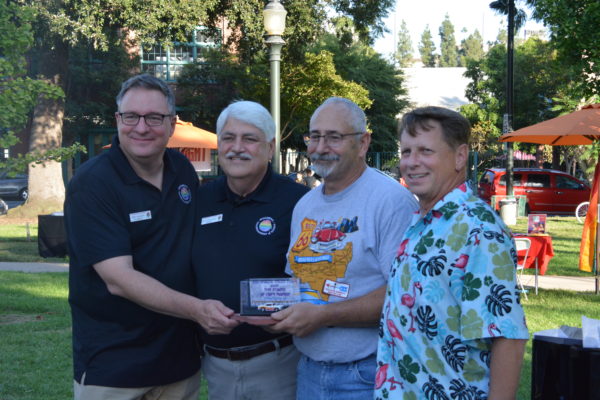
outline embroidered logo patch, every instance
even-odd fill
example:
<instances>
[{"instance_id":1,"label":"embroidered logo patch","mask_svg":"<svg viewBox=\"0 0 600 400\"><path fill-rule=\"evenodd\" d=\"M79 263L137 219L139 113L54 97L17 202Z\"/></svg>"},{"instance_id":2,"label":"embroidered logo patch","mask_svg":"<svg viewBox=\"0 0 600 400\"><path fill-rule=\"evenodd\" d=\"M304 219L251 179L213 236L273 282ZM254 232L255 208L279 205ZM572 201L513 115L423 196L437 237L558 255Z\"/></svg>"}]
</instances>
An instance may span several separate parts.
<instances>
[{"instance_id":1,"label":"embroidered logo patch","mask_svg":"<svg viewBox=\"0 0 600 400\"><path fill-rule=\"evenodd\" d=\"M191 191L187 185L183 184L178 187L178 192L179 196L183 203L188 204L191 202L192 196Z\"/></svg>"},{"instance_id":2,"label":"embroidered logo patch","mask_svg":"<svg viewBox=\"0 0 600 400\"><path fill-rule=\"evenodd\" d=\"M274 221L271 217L263 217L258 220L258 221L256 225L256 231L261 235L269 235L273 233L275 231L276 225Z\"/></svg>"}]
</instances>

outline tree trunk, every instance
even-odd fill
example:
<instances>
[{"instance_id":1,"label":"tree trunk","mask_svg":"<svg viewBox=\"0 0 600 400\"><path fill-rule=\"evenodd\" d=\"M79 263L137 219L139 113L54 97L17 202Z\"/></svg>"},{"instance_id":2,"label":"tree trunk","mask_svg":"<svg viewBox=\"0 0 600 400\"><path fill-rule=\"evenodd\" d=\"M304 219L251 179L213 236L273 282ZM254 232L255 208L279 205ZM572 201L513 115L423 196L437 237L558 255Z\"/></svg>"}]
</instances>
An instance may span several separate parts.
<instances>
[{"instance_id":1,"label":"tree trunk","mask_svg":"<svg viewBox=\"0 0 600 400\"><path fill-rule=\"evenodd\" d=\"M29 151L43 151L62 147L62 132L64 112L64 100L60 99L54 100L40 96L34 110L30 133ZM29 197L28 202L33 206L46 207L50 205L58 207L61 211L65 196L65 189L61 163L54 161L48 161L41 164L29 164ZM53 46L37 49L39 73L49 82L65 89L68 75L68 62L69 52L66 44L58 42Z\"/></svg>"},{"instance_id":2,"label":"tree trunk","mask_svg":"<svg viewBox=\"0 0 600 400\"><path fill-rule=\"evenodd\" d=\"M64 113L64 102L57 100L40 99L34 110L30 139L30 151L42 151L61 147L62 141L62 125ZM29 181L28 185L29 191L29 201L33 203L43 203L49 201L63 203L65 196L65 189L63 181L62 168L61 163L54 161L48 161L41 164L29 164Z\"/></svg>"}]
</instances>

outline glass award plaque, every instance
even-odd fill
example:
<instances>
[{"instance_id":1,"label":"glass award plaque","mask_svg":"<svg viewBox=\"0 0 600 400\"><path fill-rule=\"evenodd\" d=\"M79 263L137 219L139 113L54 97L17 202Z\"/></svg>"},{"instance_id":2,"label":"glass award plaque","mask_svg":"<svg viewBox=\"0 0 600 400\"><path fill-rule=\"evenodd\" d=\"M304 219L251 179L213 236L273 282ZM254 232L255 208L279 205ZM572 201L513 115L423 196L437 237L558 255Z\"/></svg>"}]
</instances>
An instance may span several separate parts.
<instances>
[{"instance_id":1,"label":"glass award plaque","mask_svg":"<svg viewBox=\"0 0 600 400\"><path fill-rule=\"evenodd\" d=\"M271 313L279 311L287 307L300 301L300 283L298 278L264 278L260 279L251 279L240 281L240 315L245 316L269 316Z\"/></svg>"}]
</instances>

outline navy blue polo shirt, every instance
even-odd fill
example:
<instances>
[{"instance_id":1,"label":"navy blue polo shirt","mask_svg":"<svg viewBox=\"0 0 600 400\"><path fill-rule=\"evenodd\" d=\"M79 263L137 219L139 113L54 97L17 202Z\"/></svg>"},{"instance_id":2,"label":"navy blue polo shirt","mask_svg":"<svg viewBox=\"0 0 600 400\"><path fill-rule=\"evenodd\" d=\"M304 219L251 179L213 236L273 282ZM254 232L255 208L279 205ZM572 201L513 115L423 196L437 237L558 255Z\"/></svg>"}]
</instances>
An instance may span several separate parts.
<instances>
[{"instance_id":1,"label":"navy blue polo shirt","mask_svg":"<svg viewBox=\"0 0 600 400\"><path fill-rule=\"evenodd\" d=\"M85 372L85 384L114 387L139 387L169 384L191 376L200 369L200 355L197 343L197 325L191 322L151 311L124 298L110 294L104 282L93 268L93 264L118 256L131 255L135 269L156 279L172 289L189 294L195 294L193 271L191 267L191 249L198 183L197 175L188 160L179 152L167 148L164 157L164 176L161 190L138 177L123 154L116 136L110 150L84 163L69 183L65 205L65 219L70 257L69 294L73 323L73 341L74 375L78 383Z\"/></svg>"},{"instance_id":2,"label":"navy blue polo shirt","mask_svg":"<svg viewBox=\"0 0 600 400\"><path fill-rule=\"evenodd\" d=\"M198 209L193 250L193 262L196 273L198 296L204 299L216 299L238 312L240 308L240 280L253 278L285 277L286 255L290 240L290 227L293 208L299 199L308 191L307 187L296 183L288 178L272 172L270 166L263 179L255 191L242 199L230 190L224 176L199 188ZM228 335L209 335L202 331L204 343L215 347L226 348L253 345L282 335L268 333L262 328L242 323Z\"/></svg>"}]
</instances>

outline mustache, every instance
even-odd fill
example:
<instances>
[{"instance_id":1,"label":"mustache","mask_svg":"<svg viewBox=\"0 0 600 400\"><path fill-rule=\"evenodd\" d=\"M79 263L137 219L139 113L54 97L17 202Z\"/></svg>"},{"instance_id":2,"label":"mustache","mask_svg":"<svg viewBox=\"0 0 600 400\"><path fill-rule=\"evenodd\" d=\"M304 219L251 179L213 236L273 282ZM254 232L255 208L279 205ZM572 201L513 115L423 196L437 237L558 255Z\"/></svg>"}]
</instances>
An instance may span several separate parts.
<instances>
[{"instance_id":1,"label":"mustache","mask_svg":"<svg viewBox=\"0 0 600 400\"><path fill-rule=\"evenodd\" d=\"M243 160L252 160L252 156L250 154L243 152L239 153L234 151L230 151L225 154L225 158L230 159L235 157L239 158Z\"/></svg>"},{"instance_id":2,"label":"mustache","mask_svg":"<svg viewBox=\"0 0 600 400\"><path fill-rule=\"evenodd\" d=\"M310 158L312 162L319 161L339 161L340 157L339 155L331 154L324 154L314 153L310 155Z\"/></svg>"}]
</instances>

